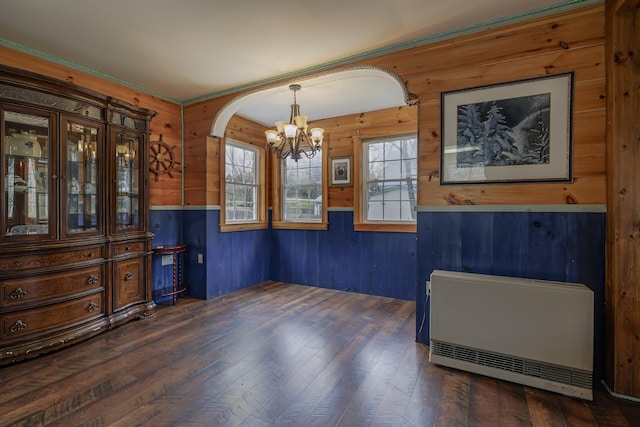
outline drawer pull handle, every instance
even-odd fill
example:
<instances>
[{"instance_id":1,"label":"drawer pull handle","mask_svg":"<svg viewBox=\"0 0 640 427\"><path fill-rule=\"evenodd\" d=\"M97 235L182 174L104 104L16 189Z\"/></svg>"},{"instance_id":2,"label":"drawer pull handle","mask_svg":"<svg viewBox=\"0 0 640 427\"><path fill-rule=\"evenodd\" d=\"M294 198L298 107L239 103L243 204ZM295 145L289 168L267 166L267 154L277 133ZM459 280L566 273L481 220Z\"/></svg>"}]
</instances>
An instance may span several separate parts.
<instances>
[{"instance_id":1,"label":"drawer pull handle","mask_svg":"<svg viewBox=\"0 0 640 427\"><path fill-rule=\"evenodd\" d=\"M15 288L10 294L10 299L13 300L18 300L22 298L27 296L27 292L25 291L21 288Z\"/></svg>"},{"instance_id":2,"label":"drawer pull handle","mask_svg":"<svg viewBox=\"0 0 640 427\"><path fill-rule=\"evenodd\" d=\"M124 277L124 280L127 281L133 280L135 277L133 273L129 272L127 272Z\"/></svg>"},{"instance_id":3,"label":"drawer pull handle","mask_svg":"<svg viewBox=\"0 0 640 427\"><path fill-rule=\"evenodd\" d=\"M131 250L131 246L126 246L125 249L126 251L130 251Z\"/></svg>"},{"instance_id":4,"label":"drawer pull handle","mask_svg":"<svg viewBox=\"0 0 640 427\"><path fill-rule=\"evenodd\" d=\"M88 312L93 312L99 309L99 305L96 303L92 301L89 305L87 309Z\"/></svg>"},{"instance_id":5,"label":"drawer pull handle","mask_svg":"<svg viewBox=\"0 0 640 427\"><path fill-rule=\"evenodd\" d=\"M95 253L94 255L94 252L90 252L87 256L90 258L94 257Z\"/></svg>"},{"instance_id":6,"label":"drawer pull handle","mask_svg":"<svg viewBox=\"0 0 640 427\"><path fill-rule=\"evenodd\" d=\"M27 324L25 323L21 320L17 320L10 328L10 332L13 333L17 333L23 331L27 328Z\"/></svg>"},{"instance_id":7,"label":"drawer pull handle","mask_svg":"<svg viewBox=\"0 0 640 427\"><path fill-rule=\"evenodd\" d=\"M92 274L91 274L88 279L87 282L89 285L94 285L98 283L99 283L99 278L96 276Z\"/></svg>"},{"instance_id":8,"label":"drawer pull handle","mask_svg":"<svg viewBox=\"0 0 640 427\"><path fill-rule=\"evenodd\" d=\"M14 264L15 267L18 268L22 266L22 262L18 261L17 260Z\"/></svg>"}]
</instances>

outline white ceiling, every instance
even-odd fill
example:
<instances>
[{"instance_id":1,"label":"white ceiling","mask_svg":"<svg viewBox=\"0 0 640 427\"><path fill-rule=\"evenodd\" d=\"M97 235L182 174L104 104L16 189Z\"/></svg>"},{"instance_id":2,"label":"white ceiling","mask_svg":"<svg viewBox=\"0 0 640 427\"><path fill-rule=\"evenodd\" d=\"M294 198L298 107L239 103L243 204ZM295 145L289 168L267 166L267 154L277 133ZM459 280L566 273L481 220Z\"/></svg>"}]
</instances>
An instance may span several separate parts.
<instances>
[{"instance_id":1,"label":"white ceiling","mask_svg":"<svg viewBox=\"0 0 640 427\"><path fill-rule=\"evenodd\" d=\"M599 1L589 0L269 0L0 0L0 44L24 51L126 84L173 101L188 103L192 101L265 84L273 87L275 82L283 82L278 93L288 99L284 102L263 95L254 105L244 105L241 114L264 123L273 123L264 113L277 111L280 119L288 119L291 96L287 88L296 76L322 70L328 66L339 65L461 33L539 15L552 13ZM314 114L313 98L305 97L305 86L314 87L330 105L343 105L366 94L366 104L378 105L370 98L374 93L384 100L388 94L384 88L372 91L367 81L338 79L342 84L333 84L330 78L322 89L312 81L307 81L297 96L302 109L311 119L337 116L336 109Z\"/></svg>"}]
</instances>

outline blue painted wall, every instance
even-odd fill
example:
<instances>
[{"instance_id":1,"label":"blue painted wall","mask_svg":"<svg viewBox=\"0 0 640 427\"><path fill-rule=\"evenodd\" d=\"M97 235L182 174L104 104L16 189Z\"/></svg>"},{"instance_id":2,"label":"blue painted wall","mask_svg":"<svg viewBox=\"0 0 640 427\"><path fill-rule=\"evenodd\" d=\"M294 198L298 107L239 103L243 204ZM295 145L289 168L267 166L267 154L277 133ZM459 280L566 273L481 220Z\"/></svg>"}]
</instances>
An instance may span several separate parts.
<instances>
[{"instance_id":1,"label":"blue painted wall","mask_svg":"<svg viewBox=\"0 0 640 427\"><path fill-rule=\"evenodd\" d=\"M152 230L156 236L153 242L154 246L185 242L188 246L184 256L185 279L189 295L203 300L270 280L280 281L410 300L415 300L416 276L416 233L354 232L352 211L330 211L328 231L267 229L220 233L219 228L219 210L198 209L181 211L151 211ZM172 271L171 266L161 266L161 257L155 256L153 260L153 277L154 289L159 289L170 283ZM199 265L196 258L200 252L205 263Z\"/></svg>"},{"instance_id":2,"label":"blue painted wall","mask_svg":"<svg viewBox=\"0 0 640 427\"><path fill-rule=\"evenodd\" d=\"M581 283L593 290L595 303L594 374L595 378L602 378L604 371L604 296L605 270L605 213L486 212L418 212L416 311L417 341L429 344L428 304L425 311L425 284L431 272L436 269Z\"/></svg>"},{"instance_id":3,"label":"blue painted wall","mask_svg":"<svg viewBox=\"0 0 640 427\"><path fill-rule=\"evenodd\" d=\"M185 278L189 295L201 299L207 299L270 280L269 245L269 230L254 230L223 233L219 232L220 210L196 209L181 211L182 222L178 225L173 223L177 218L176 211L151 211L152 230L156 235L153 242L155 245L185 242L188 246L184 256ZM166 276L162 273L171 266L161 266L159 257L154 257L153 272L154 288L160 286L157 281ZM198 263L198 254L202 255L203 263ZM175 227L179 227L181 231L177 231Z\"/></svg>"},{"instance_id":4,"label":"blue painted wall","mask_svg":"<svg viewBox=\"0 0 640 427\"><path fill-rule=\"evenodd\" d=\"M178 244L183 242L183 210L152 210L150 213L150 228L154 236L152 243L153 247L160 246L168 246ZM167 265L163 266L161 262L162 257L159 255L152 256L152 287L154 291L166 288L171 287L173 282L173 265ZM154 297L155 303L161 303L171 301L172 297Z\"/></svg>"},{"instance_id":5,"label":"blue painted wall","mask_svg":"<svg viewBox=\"0 0 640 427\"><path fill-rule=\"evenodd\" d=\"M396 298L410 300L415 300L416 268L416 233L354 232L353 211L328 211L328 231L272 229L271 254L272 276L273 280Z\"/></svg>"},{"instance_id":6,"label":"blue painted wall","mask_svg":"<svg viewBox=\"0 0 640 427\"><path fill-rule=\"evenodd\" d=\"M185 242L188 246L184 259L185 275L189 296L206 299L272 280L416 301L417 341L429 344L428 306L425 312L425 284L431 272L436 269L582 283L594 290L595 302L595 343L594 366L596 378L601 378L604 371L604 341L605 213L521 212L418 212L417 233L354 232L352 211L328 211L328 231L270 229L219 233L220 210L199 209L180 211L151 211L151 223L155 245ZM154 257L153 271L154 289L170 279L171 266L160 266L160 257ZM204 263L197 263L197 253L202 254Z\"/></svg>"}]
</instances>

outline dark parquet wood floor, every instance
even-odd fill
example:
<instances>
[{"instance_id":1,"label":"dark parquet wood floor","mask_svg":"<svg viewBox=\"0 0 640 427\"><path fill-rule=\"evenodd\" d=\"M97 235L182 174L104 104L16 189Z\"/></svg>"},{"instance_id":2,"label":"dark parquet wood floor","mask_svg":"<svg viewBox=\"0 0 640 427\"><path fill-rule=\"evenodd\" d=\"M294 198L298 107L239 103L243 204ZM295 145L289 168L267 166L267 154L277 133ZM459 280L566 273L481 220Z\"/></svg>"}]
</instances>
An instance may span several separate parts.
<instances>
[{"instance_id":1,"label":"dark parquet wood floor","mask_svg":"<svg viewBox=\"0 0 640 427\"><path fill-rule=\"evenodd\" d=\"M130 323L61 351L0 369L0 426L272 426L640 426L640 405L615 399L598 389L593 403L429 364L427 347L415 342L415 304L411 302L281 283L260 285L208 301L181 298L176 306L160 307L154 318Z\"/></svg>"}]
</instances>

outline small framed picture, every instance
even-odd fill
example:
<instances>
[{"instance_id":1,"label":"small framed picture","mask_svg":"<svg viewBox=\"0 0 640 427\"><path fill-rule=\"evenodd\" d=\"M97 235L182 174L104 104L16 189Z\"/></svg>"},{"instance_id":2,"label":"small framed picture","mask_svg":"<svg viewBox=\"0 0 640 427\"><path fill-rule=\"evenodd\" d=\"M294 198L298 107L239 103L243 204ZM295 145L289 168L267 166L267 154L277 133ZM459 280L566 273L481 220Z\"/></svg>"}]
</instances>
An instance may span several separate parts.
<instances>
[{"instance_id":1,"label":"small framed picture","mask_svg":"<svg viewBox=\"0 0 640 427\"><path fill-rule=\"evenodd\" d=\"M330 177L329 186L348 186L352 185L352 156L345 156L343 157L334 157L330 158Z\"/></svg>"}]
</instances>

